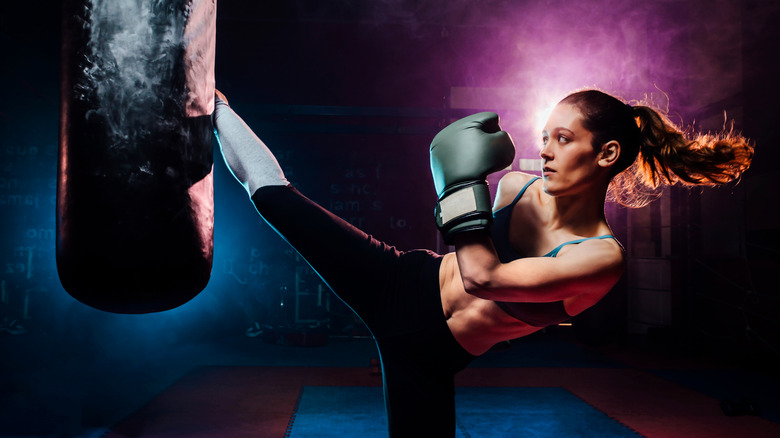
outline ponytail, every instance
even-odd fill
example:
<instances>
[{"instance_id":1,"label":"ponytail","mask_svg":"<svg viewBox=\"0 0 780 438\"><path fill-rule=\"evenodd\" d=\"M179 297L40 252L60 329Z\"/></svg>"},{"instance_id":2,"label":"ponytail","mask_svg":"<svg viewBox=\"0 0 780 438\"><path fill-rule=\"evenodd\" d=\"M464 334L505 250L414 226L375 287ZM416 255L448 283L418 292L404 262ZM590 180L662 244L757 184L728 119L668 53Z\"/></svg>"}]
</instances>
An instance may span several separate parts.
<instances>
[{"instance_id":1,"label":"ponytail","mask_svg":"<svg viewBox=\"0 0 780 438\"><path fill-rule=\"evenodd\" d=\"M704 185L710 186L724 184L739 178L750 165L753 155L753 147L746 138L731 131L714 134L696 134L689 138L665 117L652 108L645 106L635 106L634 110L639 122L640 140L637 171L641 172L642 180L651 187L656 188L661 184Z\"/></svg>"}]
</instances>

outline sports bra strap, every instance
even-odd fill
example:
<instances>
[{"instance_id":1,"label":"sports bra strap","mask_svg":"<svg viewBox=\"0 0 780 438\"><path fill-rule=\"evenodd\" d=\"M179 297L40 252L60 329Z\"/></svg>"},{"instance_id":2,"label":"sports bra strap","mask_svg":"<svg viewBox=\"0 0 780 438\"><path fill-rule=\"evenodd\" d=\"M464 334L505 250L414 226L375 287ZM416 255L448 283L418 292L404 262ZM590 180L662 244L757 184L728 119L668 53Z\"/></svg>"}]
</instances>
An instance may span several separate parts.
<instances>
[{"instance_id":1,"label":"sports bra strap","mask_svg":"<svg viewBox=\"0 0 780 438\"><path fill-rule=\"evenodd\" d=\"M564 246L572 244L577 244L588 240L597 239L608 239L606 238L617 239L612 235L603 235L597 236L587 238L583 238L565 242L561 244L542 257L556 257L558 253Z\"/></svg>"},{"instance_id":2,"label":"sports bra strap","mask_svg":"<svg viewBox=\"0 0 780 438\"><path fill-rule=\"evenodd\" d=\"M499 209L498 211L502 210L506 208L510 208L514 207L519 200L523 195L529 186L537 180L541 178L539 177L534 177L528 181L522 188L516 196L511 203Z\"/></svg>"}]
</instances>

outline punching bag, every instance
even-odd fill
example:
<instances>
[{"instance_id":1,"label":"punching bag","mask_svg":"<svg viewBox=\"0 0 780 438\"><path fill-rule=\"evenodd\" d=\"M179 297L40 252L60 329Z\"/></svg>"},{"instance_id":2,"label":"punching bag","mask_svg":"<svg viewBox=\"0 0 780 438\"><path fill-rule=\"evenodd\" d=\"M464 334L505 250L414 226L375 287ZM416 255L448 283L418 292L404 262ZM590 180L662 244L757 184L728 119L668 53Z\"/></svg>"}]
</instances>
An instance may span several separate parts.
<instances>
[{"instance_id":1,"label":"punching bag","mask_svg":"<svg viewBox=\"0 0 780 438\"><path fill-rule=\"evenodd\" d=\"M61 284L70 295L89 306L115 313L150 313L174 308L194 298L208 283L212 267L214 206L213 197L212 113L214 109L214 73L216 0L64 0L61 70L61 109L57 196L57 267Z\"/></svg>"}]
</instances>

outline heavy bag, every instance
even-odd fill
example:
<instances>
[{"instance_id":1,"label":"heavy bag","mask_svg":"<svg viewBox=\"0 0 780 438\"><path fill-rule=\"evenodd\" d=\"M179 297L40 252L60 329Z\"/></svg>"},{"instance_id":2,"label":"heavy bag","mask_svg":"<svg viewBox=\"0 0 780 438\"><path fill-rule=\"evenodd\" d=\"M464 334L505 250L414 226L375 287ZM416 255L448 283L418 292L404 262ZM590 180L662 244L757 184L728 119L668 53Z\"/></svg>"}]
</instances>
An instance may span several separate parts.
<instances>
[{"instance_id":1,"label":"heavy bag","mask_svg":"<svg viewBox=\"0 0 780 438\"><path fill-rule=\"evenodd\" d=\"M171 309L189 301L201 291L209 281L212 266L214 209L213 194L212 115L214 107L214 73L216 0L65 0L63 5L60 133L57 196L57 267L61 284L75 299L98 309L119 313L147 313Z\"/></svg>"}]
</instances>

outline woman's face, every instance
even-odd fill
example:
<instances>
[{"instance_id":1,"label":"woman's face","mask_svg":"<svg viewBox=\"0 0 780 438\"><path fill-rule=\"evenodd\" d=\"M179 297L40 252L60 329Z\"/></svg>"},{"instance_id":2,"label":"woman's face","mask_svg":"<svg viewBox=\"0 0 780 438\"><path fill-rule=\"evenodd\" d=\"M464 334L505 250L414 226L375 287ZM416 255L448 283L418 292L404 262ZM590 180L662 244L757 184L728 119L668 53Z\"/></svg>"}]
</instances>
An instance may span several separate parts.
<instances>
[{"instance_id":1,"label":"woman's face","mask_svg":"<svg viewBox=\"0 0 780 438\"><path fill-rule=\"evenodd\" d=\"M592 145L593 135L581 125L582 115L576 107L568 104L559 104L553 110L542 132L542 148L540 153L543 163L543 187L545 192L553 196L575 195L599 180L599 176L603 170L598 164L599 156Z\"/></svg>"}]
</instances>

